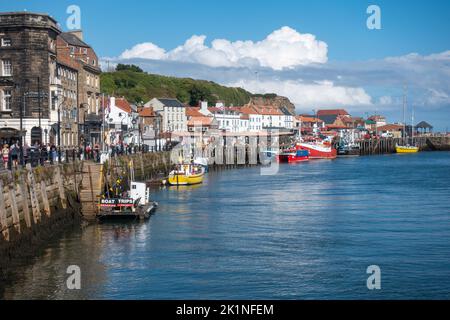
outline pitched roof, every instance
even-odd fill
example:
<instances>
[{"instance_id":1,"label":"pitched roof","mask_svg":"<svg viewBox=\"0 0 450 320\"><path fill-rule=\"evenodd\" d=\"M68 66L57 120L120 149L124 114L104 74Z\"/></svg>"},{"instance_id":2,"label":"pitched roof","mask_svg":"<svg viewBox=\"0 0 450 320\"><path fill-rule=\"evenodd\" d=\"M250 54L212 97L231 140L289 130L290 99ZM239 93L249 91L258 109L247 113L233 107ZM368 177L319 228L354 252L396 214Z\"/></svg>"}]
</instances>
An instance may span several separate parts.
<instances>
[{"instance_id":1,"label":"pitched roof","mask_svg":"<svg viewBox=\"0 0 450 320\"><path fill-rule=\"evenodd\" d=\"M153 108L149 107L145 107L144 109L143 107L139 113L139 116L142 117L154 117L156 115L154 111L153 112Z\"/></svg>"},{"instance_id":2,"label":"pitched roof","mask_svg":"<svg viewBox=\"0 0 450 320\"><path fill-rule=\"evenodd\" d=\"M212 117L202 116L194 116L187 122L188 126L194 126L198 125L207 126L212 124L213 118Z\"/></svg>"},{"instance_id":3,"label":"pitched roof","mask_svg":"<svg viewBox=\"0 0 450 320\"><path fill-rule=\"evenodd\" d=\"M129 103L125 98L116 98L115 101L115 106L128 113L131 113L132 111L131 105Z\"/></svg>"},{"instance_id":4,"label":"pitched roof","mask_svg":"<svg viewBox=\"0 0 450 320\"><path fill-rule=\"evenodd\" d=\"M303 122L314 122L315 124L315 122L319 123L324 121L318 118L303 116L299 115L301 116L296 116L296 119Z\"/></svg>"},{"instance_id":5,"label":"pitched roof","mask_svg":"<svg viewBox=\"0 0 450 320\"><path fill-rule=\"evenodd\" d=\"M327 114L325 115L318 115L319 120L320 119L327 124L333 124L336 120L338 116L338 114Z\"/></svg>"},{"instance_id":6,"label":"pitched roof","mask_svg":"<svg viewBox=\"0 0 450 320\"><path fill-rule=\"evenodd\" d=\"M403 129L403 127L402 125L394 124L386 124L388 125L381 126L377 128L377 131L398 131Z\"/></svg>"},{"instance_id":7,"label":"pitched roof","mask_svg":"<svg viewBox=\"0 0 450 320\"><path fill-rule=\"evenodd\" d=\"M66 42L71 45L81 47L90 48L90 46L73 34L68 32L64 32L59 35L65 42Z\"/></svg>"},{"instance_id":8,"label":"pitched roof","mask_svg":"<svg viewBox=\"0 0 450 320\"><path fill-rule=\"evenodd\" d=\"M249 115L250 114L259 114L259 112L252 107L253 106L245 106L240 109L240 111L241 113Z\"/></svg>"},{"instance_id":9,"label":"pitched roof","mask_svg":"<svg viewBox=\"0 0 450 320\"><path fill-rule=\"evenodd\" d=\"M425 121L422 121L416 125L416 128L424 128L428 129L428 128L432 129L434 127Z\"/></svg>"},{"instance_id":10,"label":"pitched roof","mask_svg":"<svg viewBox=\"0 0 450 320\"><path fill-rule=\"evenodd\" d=\"M181 102L176 99L168 98L157 98L157 100L161 102L163 104L168 107L185 107Z\"/></svg>"},{"instance_id":11,"label":"pitched roof","mask_svg":"<svg viewBox=\"0 0 450 320\"><path fill-rule=\"evenodd\" d=\"M200 109L196 107L195 107L186 107L186 116L191 117L200 117L205 116L199 111Z\"/></svg>"},{"instance_id":12,"label":"pitched roof","mask_svg":"<svg viewBox=\"0 0 450 320\"><path fill-rule=\"evenodd\" d=\"M386 117L381 115L373 115L368 118L369 120L378 121L385 121L386 119Z\"/></svg>"},{"instance_id":13,"label":"pitched roof","mask_svg":"<svg viewBox=\"0 0 450 320\"><path fill-rule=\"evenodd\" d=\"M324 110L318 110L317 115L320 119L320 116L336 115L349 115L349 113L344 109L326 109Z\"/></svg>"}]
</instances>

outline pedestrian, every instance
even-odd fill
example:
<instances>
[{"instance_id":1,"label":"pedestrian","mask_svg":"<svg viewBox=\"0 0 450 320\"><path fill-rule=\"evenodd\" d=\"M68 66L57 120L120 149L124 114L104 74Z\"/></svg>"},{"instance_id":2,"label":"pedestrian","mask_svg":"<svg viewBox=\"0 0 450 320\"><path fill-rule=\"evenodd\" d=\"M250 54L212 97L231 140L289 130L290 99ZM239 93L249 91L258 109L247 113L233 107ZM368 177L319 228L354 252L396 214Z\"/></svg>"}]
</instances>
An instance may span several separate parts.
<instances>
[{"instance_id":1,"label":"pedestrian","mask_svg":"<svg viewBox=\"0 0 450 320\"><path fill-rule=\"evenodd\" d=\"M52 159L52 164L57 161L57 149L55 145L53 143L50 148L51 152L50 150L51 153Z\"/></svg>"},{"instance_id":2,"label":"pedestrian","mask_svg":"<svg viewBox=\"0 0 450 320\"><path fill-rule=\"evenodd\" d=\"M12 166L16 169L17 169L18 165L18 161L19 149L20 151L17 141L16 143L12 145L10 149L11 161Z\"/></svg>"},{"instance_id":3,"label":"pedestrian","mask_svg":"<svg viewBox=\"0 0 450 320\"><path fill-rule=\"evenodd\" d=\"M21 163L21 164L25 163L26 165L28 158L28 153L30 148L27 142L26 141L23 147L23 163ZM21 160L22 162L22 159Z\"/></svg>"},{"instance_id":4,"label":"pedestrian","mask_svg":"<svg viewBox=\"0 0 450 320\"><path fill-rule=\"evenodd\" d=\"M8 169L9 153L9 146L10 145L7 144L3 145L2 154L2 155L4 167L6 169Z\"/></svg>"},{"instance_id":5,"label":"pedestrian","mask_svg":"<svg viewBox=\"0 0 450 320\"><path fill-rule=\"evenodd\" d=\"M48 159L48 155L46 146L45 145L44 143L41 147L41 151L40 162L41 166L44 166L46 159Z\"/></svg>"},{"instance_id":6,"label":"pedestrian","mask_svg":"<svg viewBox=\"0 0 450 320\"><path fill-rule=\"evenodd\" d=\"M91 157L91 149L92 151L90 144L87 144L85 151L86 153L86 158L88 161Z\"/></svg>"}]
</instances>

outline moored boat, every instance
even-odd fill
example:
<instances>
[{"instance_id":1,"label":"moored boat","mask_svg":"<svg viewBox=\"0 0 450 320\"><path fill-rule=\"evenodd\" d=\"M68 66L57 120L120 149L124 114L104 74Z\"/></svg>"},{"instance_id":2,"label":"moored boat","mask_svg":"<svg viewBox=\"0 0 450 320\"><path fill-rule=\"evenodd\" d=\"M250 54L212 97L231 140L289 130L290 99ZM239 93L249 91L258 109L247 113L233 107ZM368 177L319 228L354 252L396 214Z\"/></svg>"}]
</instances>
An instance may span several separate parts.
<instances>
[{"instance_id":1,"label":"moored boat","mask_svg":"<svg viewBox=\"0 0 450 320\"><path fill-rule=\"evenodd\" d=\"M281 152L277 155L277 161L283 163L288 163L301 162L308 161L309 159L309 151L302 148L298 145L297 144L294 148L288 149Z\"/></svg>"},{"instance_id":2,"label":"moored boat","mask_svg":"<svg viewBox=\"0 0 450 320\"><path fill-rule=\"evenodd\" d=\"M174 170L170 172L167 182L171 185L176 185L174 186L183 185L193 185L202 183L203 181L205 170L204 168L198 165L192 164L185 164L181 165L178 165Z\"/></svg>"},{"instance_id":3,"label":"moored boat","mask_svg":"<svg viewBox=\"0 0 450 320\"><path fill-rule=\"evenodd\" d=\"M360 150L359 146L339 146L337 150L337 155L340 157L347 157L360 156Z\"/></svg>"},{"instance_id":4,"label":"moored boat","mask_svg":"<svg viewBox=\"0 0 450 320\"><path fill-rule=\"evenodd\" d=\"M320 142L314 142L310 143L302 142L298 145L303 149L308 150L309 154L309 159L335 159L337 156L337 150L334 148L329 144L324 143Z\"/></svg>"},{"instance_id":5,"label":"moored boat","mask_svg":"<svg viewBox=\"0 0 450 320\"><path fill-rule=\"evenodd\" d=\"M97 218L102 221L109 219L137 219L144 220L150 218L151 214L156 210L158 203L150 200L149 188L143 183L131 181L130 186L130 190L126 192L109 192L102 197L99 202L99 211ZM118 188L111 188L111 190L121 190Z\"/></svg>"},{"instance_id":6,"label":"moored boat","mask_svg":"<svg viewBox=\"0 0 450 320\"><path fill-rule=\"evenodd\" d=\"M404 154L407 153L418 153L419 151L419 147L412 145L409 144L401 145L396 144L396 153ZM403 141L408 140L408 137L406 131L406 122L405 118L407 105L406 100L407 102L406 95L406 86L404 89L403 110L403 130L402 135ZM411 125L411 133L413 144L414 142L414 108L412 112Z\"/></svg>"},{"instance_id":7,"label":"moored boat","mask_svg":"<svg viewBox=\"0 0 450 320\"><path fill-rule=\"evenodd\" d=\"M396 153L415 153L419 152L419 148L415 146L405 145L407 146L402 146L396 145Z\"/></svg>"}]
</instances>

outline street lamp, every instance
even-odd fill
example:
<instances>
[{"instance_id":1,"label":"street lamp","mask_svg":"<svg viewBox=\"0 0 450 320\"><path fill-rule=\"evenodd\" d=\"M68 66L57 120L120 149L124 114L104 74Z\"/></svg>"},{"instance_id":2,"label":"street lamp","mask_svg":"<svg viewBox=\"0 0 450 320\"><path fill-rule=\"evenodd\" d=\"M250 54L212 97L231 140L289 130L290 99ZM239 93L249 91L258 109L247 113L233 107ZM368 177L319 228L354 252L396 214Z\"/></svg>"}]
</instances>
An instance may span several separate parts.
<instances>
[{"instance_id":1,"label":"street lamp","mask_svg":"<svg viewBox=\"0 0 450 320\"><path fill-rule=\"evenodd\" d=\"M19 116L20 120L19 131L19 137L20 141L19 145L20 149L20 156L19 154L20 159L19 160L21 165L23 165L23 110L25 107L25 91L22 96L23 100L23 108L20 104L20 101L19 104ZM14 85L15 92L19 92L20 88L20 84L16 83ZM27 81L29 80L25 80L25 83L29 82ZM25 85L24 87L24 92L25 90Z\"/></svg>"},{"instance_id":2,"label":"street lamp","mask_svg":"<svg viewBox=\"0 0 450 320\"><path fill-rule=\"evenodd\" d=\"M58 104L58 103L60 99L59 97L62 96L61 91L61 89L57 89L57 94L55 98L56 100L57 106L57 110L58 138L58 149L57 147L58 153L58 162L61 163L61 108L66 101L66 97L63 98L61 102L61 103Z\"/></svg>"}]
</instances>

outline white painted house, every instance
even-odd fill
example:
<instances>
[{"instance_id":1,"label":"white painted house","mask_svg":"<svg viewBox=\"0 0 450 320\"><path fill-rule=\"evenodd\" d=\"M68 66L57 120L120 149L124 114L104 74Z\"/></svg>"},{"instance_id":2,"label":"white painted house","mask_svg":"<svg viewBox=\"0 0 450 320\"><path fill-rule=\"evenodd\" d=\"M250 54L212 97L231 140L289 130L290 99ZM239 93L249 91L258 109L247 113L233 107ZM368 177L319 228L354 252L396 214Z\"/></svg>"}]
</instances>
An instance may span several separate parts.
<instances>
[{"instance_id":1,"label":"white painted house","mask_svg":"<svg viewBox=\"0 0 450 320\"><path fill-rule=\"evenodd\" d=\"M156 113L162 117L162 132L187 132L187 123L186 108L181 102L176 99L164 98L154 98L146 103L143 107L152 107L155 113Z\"/></svg>"},{"instance_id":2,"label":"white painted house","mask_svg":"<svg viewBox=\"0 0 450 320\"><path fill-rule=\"evenodd\" d=\"M130 143L129 139L125 139L130 136L128 135L129 129L133 128L132 120L133 120L132 114L132 110L131 106L125 98L120 98L110 97L107 102L105 118L105 125L107 132L106 140L108 144L114 144L116 145L122 143Z\"/></svg>"}]
</instances>

